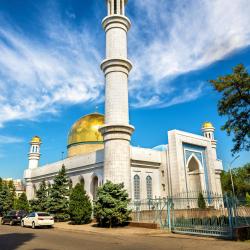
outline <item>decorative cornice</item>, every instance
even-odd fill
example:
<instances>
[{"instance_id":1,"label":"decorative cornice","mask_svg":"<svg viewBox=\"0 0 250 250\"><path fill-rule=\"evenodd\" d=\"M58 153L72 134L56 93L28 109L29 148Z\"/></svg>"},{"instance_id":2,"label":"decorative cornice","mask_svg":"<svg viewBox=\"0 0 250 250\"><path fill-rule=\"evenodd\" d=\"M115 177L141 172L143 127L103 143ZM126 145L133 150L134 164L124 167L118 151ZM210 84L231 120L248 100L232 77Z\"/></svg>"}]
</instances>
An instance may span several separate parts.
<instances>
[{"instance_id":1,"label":"decorative cornice","mask_svg":"<svg viewBox=\"0 0 250 250\"><path fill-rule=\"evenodd\" d=\"M132 63L127 59L123 58L118 59L112 58L110 59L105 59L101 64L101 68L105 75L111 72L117 72L121 71L127 74L131 71L132 67Z\"/></svg>"},{"instance_id":2,"label":"decorative cornice","mask_svg":"<svg viewBox=\"0 0 250 250\"><path fill-rule=\"evenodd\" d=\"M131 26L131 24L130 20L126 16L122 15L115 14L115 15L108 16L103 19L102 24L105 31L106 33L109 29L116 28L121 28L125 30L127 33Z\"/></svg>"}]
</instances>

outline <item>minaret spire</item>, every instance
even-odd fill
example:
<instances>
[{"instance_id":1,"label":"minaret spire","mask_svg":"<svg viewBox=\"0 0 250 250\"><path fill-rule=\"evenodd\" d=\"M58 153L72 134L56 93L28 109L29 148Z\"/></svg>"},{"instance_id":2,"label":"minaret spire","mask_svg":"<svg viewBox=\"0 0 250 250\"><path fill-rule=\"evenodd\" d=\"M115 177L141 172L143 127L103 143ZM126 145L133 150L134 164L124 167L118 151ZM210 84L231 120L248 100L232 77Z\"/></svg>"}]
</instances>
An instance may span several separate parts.
<instances>
[{"instance_id":1,"label":"minaret spire","mask_svg":"<svg viewBox=\"0 0 250 250\"><path fill-rule=\"evenodd\" d=\"M41 141L40 137L36 136L35 136L31 139L30 144L30 150L28 155L29 157L29 169L34 169L39 167L40 153L40 146L42 142Z\"/></svg>"},{"instance_id":2,"label":"minaret spire","mask_svg":"<svg viewBox=\"0 0 250 250\"><path fill-rule=\"evenodd\" d=\"M123 183L131 196L131 174L130 151L130 144L131 136L134 130L133 126L129 125L128 83L128 79L129 73L132 68L132 63L127 58L127 33L131 25L130 20L125 15L125 6L128 0L107 0L108 17L104 18L102 23L106 34L106 59L102 62L101 67L104 73L106 79L105 90L105 125L100 130L104 138L104 181L110 180L115 183Z\"/></svg>"}]
</instances>

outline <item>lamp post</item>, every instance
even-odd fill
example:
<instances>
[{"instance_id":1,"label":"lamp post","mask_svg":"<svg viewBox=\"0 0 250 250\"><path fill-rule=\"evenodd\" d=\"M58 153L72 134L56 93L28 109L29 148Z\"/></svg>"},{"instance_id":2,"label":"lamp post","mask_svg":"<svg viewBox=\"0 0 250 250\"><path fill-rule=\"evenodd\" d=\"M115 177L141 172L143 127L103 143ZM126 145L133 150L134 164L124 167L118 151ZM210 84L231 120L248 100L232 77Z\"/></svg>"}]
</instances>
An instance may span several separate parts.
<instances>
[{"instance_id":1,"label":"lamp post","mask_svg":"<svg viewBox=\"0 0 250 250\"><path fill-rule=\"evenodd\" d=\"M241 156L237 155L230 163L229 165L229 169L231 181L232 189L234 197L235 197L235 192L233 178L231 168L233 162Z\"/></svg>"}]
</instances>

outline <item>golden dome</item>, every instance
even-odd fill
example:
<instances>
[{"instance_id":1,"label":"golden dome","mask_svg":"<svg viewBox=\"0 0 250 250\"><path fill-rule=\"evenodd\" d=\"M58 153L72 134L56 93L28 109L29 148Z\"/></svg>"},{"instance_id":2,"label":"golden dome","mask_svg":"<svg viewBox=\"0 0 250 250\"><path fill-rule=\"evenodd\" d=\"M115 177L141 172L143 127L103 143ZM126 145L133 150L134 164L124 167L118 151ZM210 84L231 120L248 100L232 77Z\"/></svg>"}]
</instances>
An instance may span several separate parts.
<instances>
[{"instance_id":1,"label":"golden dome","mask_svg":"<svg viewBox=\"0 0 250 250\"><path fill-rule=\"evenodd\" d=\"M69 133L68 138L68 155L69 157L80 154L87 153L98 150L98 149L103 148L103 138L101 134L98 130L100 126L104 125L104 115L97 113L93 113L88 115L84 116L74 123Z\"/></svg>"},{"instance_id":2,"label":"golden dome","mask_svg":"<svg viewBox=\"0 0 250 250\"><path fill-rule=\"evenodd\" d=\"M31 143L41 143L41 138L39 136L35 136L31 139Z\"/></svg>"},{"instance_id":3,"label":"golden dome","mask_svg":"<svg viewBox=\"0 0 250 250\"><path fill-rule=\"evenodd\" d=\"M207 122L203 123L203 128L214 128L212 123L210 122Z\"/></svg>"}]
</instances>

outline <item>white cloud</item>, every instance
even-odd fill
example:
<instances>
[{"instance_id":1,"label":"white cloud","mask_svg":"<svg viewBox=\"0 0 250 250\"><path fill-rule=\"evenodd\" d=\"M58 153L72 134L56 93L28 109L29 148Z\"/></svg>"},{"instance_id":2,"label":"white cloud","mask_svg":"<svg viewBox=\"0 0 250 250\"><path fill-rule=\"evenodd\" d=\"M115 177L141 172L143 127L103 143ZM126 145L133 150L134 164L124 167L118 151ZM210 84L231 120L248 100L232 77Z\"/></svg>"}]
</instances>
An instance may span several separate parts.
<instances>
[{"instance_id":1,"label":"white cloud","mask_svg":"<svg viewBox=\"0 0 250 250\"><path fill-rule=\"evenodd\" d=\"M49 19L44 25L45 31L45 35L40 41L29 37L8 24L3 24L0 28L0 106L0 125L8 121L19 119L35 119L40 115L44 113L56 113L62 104L72 104L93 101L99 98L103 83L103 77L99 69L99 63L101 59L97 50L94 45L94 37L90 36L88 31L77 28L63 23L62 20L53 20Z\"/></svg>"},{"instance_id":2,"label":"white cloud","mask_svg":"<svg viewBox=\"0 0 250 250\"><path fill-rule=\"evenodd\" d=\"M0 145L3 144L7 144L20 143L24 141L22 138L10 136L0 135Z\"/></svg>"},{"instance_id":3,"label":"white cloud","mask_svg":"<svg viewBox=\"0 0 250 250\"><path fill-rule=\"evenodd\" d=\"M129 39L130 58L134 65L130 80L130 93L133 107L147 107L154 106L165 107L193 100L202 95L204 86L199 81L186 83L173 81L176 77L194 70L201 69L233 52L250 44L250 2L246 0L231 1L225 0L178 0L174 1L170 0L138 0L128 2L135 11L136 15L132 19L133 24ZM0 126L6 122L19 119L35 119L42 114L47 113L57 114L61 105L71 105L77 103L99 102L103 100L103 75L99 69L99 65L103 58L102 54L103 42L100 38L100 34L85 20L84 25L72 25L69 21L61 20L54 9L49 15L43 14L45 22L41 24L43 30L37 38L30 35L8 23L0 21ZM75 18L68 12L66 14L73 23Z\"/></svg>"},{"instance_id":4,"label":"white cloud","mask_svg":"<svg viewBox=\"0 0 250 250\"><path fill-rule=\"evenodd\" d=\"M133 83L132 90L137 93L145 88L141 83L146 84L151 93L145 101L146 103L153 98L162 100L156 104L166 106L179 102L186 93L190 93L190 86L172 86L169 79L191 71L203 68L235 51L240 48L250 45L250 2L246 0L231 1L225 0L190 0L160 0L156 1L146 0L138 0L133 2L135 7L140 14L135 17L133 21L134 27L132 30L132 44L131 53L135 68L131 78ZM169 93L165 94L165 89L170 87L175 88ZM137 98L135 105L140 105L141 98ZM183 92L176 93L176 89L182 88ZM156 98L155 92L163 93ZM196 88L196 84L193 84L192 88ZM172 95L172 101L168 101ZM186 101L190 98L184 98Z\"/></svg>"}]
</instances>

